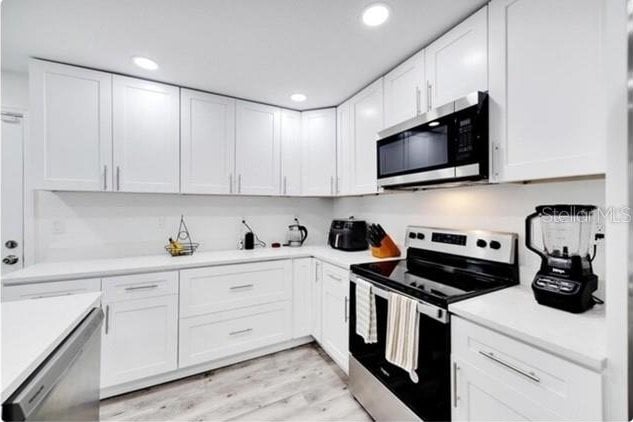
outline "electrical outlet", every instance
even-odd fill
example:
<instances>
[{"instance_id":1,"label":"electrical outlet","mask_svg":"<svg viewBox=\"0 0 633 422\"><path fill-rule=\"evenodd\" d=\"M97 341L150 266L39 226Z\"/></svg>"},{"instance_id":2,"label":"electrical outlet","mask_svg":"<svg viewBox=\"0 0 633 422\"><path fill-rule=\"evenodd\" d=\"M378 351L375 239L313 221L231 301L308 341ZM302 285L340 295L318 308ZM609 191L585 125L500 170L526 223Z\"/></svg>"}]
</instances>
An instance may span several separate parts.
<instances>
[{"instance_id":1,"label":"electrical outlet","mask_svg":"<svg viewBox=\"0 0 633 422\"><path fill-rule=\"evenodd\" d=\"M54 220L52 224L52 230L53 234L58 234L56 235L64 234L66 231L65 222L62 220Z\"/></svg>"}]
</instances>

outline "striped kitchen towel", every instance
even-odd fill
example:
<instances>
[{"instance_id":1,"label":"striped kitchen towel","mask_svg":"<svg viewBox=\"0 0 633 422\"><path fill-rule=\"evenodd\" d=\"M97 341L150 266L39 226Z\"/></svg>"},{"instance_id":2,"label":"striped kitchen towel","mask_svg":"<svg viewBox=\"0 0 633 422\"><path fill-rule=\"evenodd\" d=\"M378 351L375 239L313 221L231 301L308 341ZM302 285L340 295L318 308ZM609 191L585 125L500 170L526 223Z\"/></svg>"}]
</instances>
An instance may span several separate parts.
<instances>
[{"instance_id":1,"label":"striped kitchen towel","mask_svg":"<svg viewBox=\"0 0 633 422\"><path fill-rule=\"evenodd\" d=\"M385 357L387 361L403 369L409 373L410 378L414 383L418 383L418 376L416 372L418 363L419 329L419 314L417 310L417 301L393 292L389 294L387 327Z\"/></svg>"},{"instance_id":2,"label":"striped kitchen towel","mask_svg":"<svg viewBox=\"0 0 633 422\"><path fill-rule=\"evenodd\" d=\"M372 291L372 284L360 279L356 279L356 291L355 295L356 301L356 333L362 337L366 344L377 343L377 332L376 309L375 297Z\"/></svg>"}]
</instances>

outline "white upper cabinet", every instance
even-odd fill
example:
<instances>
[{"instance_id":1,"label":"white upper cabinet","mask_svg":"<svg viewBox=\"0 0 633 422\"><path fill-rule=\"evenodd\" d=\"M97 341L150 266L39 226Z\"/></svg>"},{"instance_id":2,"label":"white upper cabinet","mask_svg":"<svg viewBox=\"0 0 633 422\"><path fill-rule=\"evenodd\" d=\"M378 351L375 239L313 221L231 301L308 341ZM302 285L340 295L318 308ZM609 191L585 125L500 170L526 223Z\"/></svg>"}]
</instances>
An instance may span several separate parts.
<instances>
[{"instance_id":1,"label":"white upper cabinet","mask_svg":"<svg viewBox=\"0 0 633 422\"><path fill-rule=\"evenodd\" d=\"M115 190L133 192L179 192L180 163L179 126L179 88L173 86L132 78L114 75L113 80L114 176Z\"/></svg>"},{"instance_id":2,"label":"white upper cabinet","mask_svg":"<svg viewBox=\"0 0 633 422\"><path fill-rule=\"evenodd\" d=\"M280 163L281 155L280 140L281 136L280 123L280 109L276 107L238 100L236 104L236 165L237 187L236 192L241 194L264 195L276 195L280 193Z\"/></svg>"},{"instance_id":3,"label":"white upper cabinet","mask_svg":"<svg viewBox=\"0 0 633 422\"><path fill-rule=\"evenodd\" d=\"M484 7L445 34L425 49L425 68L426 68L428 107L433 108L447 103L475 91L488 91L488 8ZM533 27L534 23L528 23Z\"/></svg>"},{"instance_id":4,"label":"white upper cabinet","mask_svg":"<svg viewBox=\"0 0 633 422\"><path fill-rule=\"evenodd\" d=\"M301 142L301 113L296 111L286 110L281 110L281 170L282 174L281 189L281 194L289 196L298 196L302 194L301 177L302 173L301 168L302 147Z\"/></svg>"},{"instance_id":5,"label":"white upper cabinet","mask_svg":"<svg viewBox=\"0 0 633 422\"><path fill-rule=\"evenodd\" d=\"M235 100L230 98L210 94L181 88L181 192L187 193L229 194L233 192L235 164Z\"/></svg>"},{"instance_id":6,"label":"white upper cabinet","mask_svg":"<svg viewBox=\"0 0 633 422\"><path fill-rule=\"evenodd\" d=\"M335 195L337 182L336 177L336 112L334 108L302 112L302 182L304 195Z\"/></svg>"},{"instance_id":7,"label":"white upper cabinet","mask_svg":"<svg viewBox=\"0 0 633 422\"><path fill-rule=\"evenodd\" d=\"M352 179L352 169L353 157L351 132L350 101L346 102L337 107L337 151L336 155L337 169L337 195L347 195L351 193Z\"/></svg>"},{"instance_id":8,"label":"white upper cabinet","mask_svg":"<svg viewBox=\"0 0 633 422\"><path fill-rule=\"evenodd\" d=\"M384 128L383 121L383 79L381 78L373 83L349 100L350 108L351 132L350 138L352 155L351 169L351 181L350 194L362 194L377 193L377 160L376 143L378 136L378 132Z\"/></svg>"},{"instance_id":9,"label":"white upper cabinet","mask_svg":"<svg viewBox=\"0 0 633 422\"><path fill-rule=\"evenodd\" d=\"M604 2L599 0L493 0L490 5L490 138L493 149L491 176L498 181L515 181L574 176L603 173L605 169L606 121L601 75L601 62L603 35Z\"/></svg>"},{"instance_id":10,"label":"white upper cabinet","mask_svg":"<svg viewBox=\"0 0 633 422\"><path fill-rule=\"evenodd\" d=\"M385 127L390 127L414 117L419 114L427 110L427 103L425 71L425 51L421 51L404 62L384 76L384 109Z\"/></svg>"},{"instance_id":11,"label":"white upper cabinet","mask_svg":"<svg viewBox=\"0 0 633 422\"><path fill-rule=\"evenodd\" d=\"M33 160L31 165L35 187L43 189L60 190L112 190L112 141L111 98L112 76L107 73L37 60L32 60L30 64L30 102L32 110L31 138L33 147L30 151Z\"/></svg>"}]
</instances>

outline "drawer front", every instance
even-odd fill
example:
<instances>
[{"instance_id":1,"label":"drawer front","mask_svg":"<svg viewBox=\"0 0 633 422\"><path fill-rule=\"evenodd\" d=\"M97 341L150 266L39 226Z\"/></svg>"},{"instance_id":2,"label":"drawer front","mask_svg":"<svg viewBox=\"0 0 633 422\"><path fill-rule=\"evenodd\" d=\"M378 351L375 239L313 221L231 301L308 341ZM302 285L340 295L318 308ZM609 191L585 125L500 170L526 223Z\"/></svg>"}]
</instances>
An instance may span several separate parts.
<instances>
[{"instance_id":1,"label":"drawer front","mask_svg":"<svg viewBox=\"0 0 633 422\"><path fill-rule=\"evenodd\" d=\"M3 286L2 291L2 301L10 301L32 299L42 298L94 292L99 292L101 289L101 279L81 279L79 280L74 280L51 282L17 285Z\"/></svg>"},{"instance_id":2,"label":"drawer front","mask_svg":"<svg viewBox=\"0 0 633 422\"><path fill-rule=\"evenodd\" d=\"M455 360L463 360L520 393L528 397L544 408L567 419L602 420L602 375L522 342L457 317L452 318L452 352Z\"/></svg>"},{"instance_id":3,"label":"drawer front","mask_svg":"<svg viewBox=\"0 0 633 422\"><path fill-rule=\"evenodd\" d=\"M284 300L290 300L292 292L292 260L287 260L231 265L185 270L181 271L181 283L180 306L181 317L196 316L219 311L259 305Z\"/></svg>"},{"instance_id":4,"label":"drawer front","mask_svg":"<svg viewBox=\"0 0 633 422\"><path fill-rule=\"evenodd\" d=\"M282 342L290 339L292 328L291 307L290 302L280 302L254 307L180 319L179 366L184 367L210 361Z\"/></svg>"},{"instance_id":5,"label":"drawer front","mask_svg":"<svg viewBox=\"0 0 633 422\"><path fill-rule=\"evenodd\" d=\"M176 270L171 272L162 272L130 275L105 278L102 280L103 290L102 300L109 302L143 298L155 297L169 295L174 295L178 294L178 279L179 275Z\"/></svg>"},{"instance_id":6,"label":"drawer front","mask_svg":"<svg viewBox=\"0 0 633 422\"><path fill-rule=\"evenodd\" d=\"M322 263L323 267L322 271L324 283L325 279L338 284L347 286L350 276L349 270L338 267L327 263Z\"/></svg>"}]
</instances>

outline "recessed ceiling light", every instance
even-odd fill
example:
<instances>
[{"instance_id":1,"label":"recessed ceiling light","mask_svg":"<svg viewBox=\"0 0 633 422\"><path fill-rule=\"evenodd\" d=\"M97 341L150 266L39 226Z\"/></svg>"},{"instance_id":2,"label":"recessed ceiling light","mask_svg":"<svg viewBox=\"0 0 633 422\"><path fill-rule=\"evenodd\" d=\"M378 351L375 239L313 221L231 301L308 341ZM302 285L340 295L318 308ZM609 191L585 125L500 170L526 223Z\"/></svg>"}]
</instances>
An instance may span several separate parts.
<instances>
[{"instance_id":1,"label":"recessed ceiling light","mask_svg":"<svg viewBox=\"0 0 633 422\"><path fill-rule=\"evenodd\" d=\"M439 122L435 121L431 122L427 125L430 127L434 127L439 125Z\"/></svg>"},{"instance_id":2,"label":"recessed ceiling light","mask_svg":"<svg viewBox=\"0 0 633 422\"><path fill-rule=\"evenodd\" d=\"M136 57L132 57L132 60L137 66L147 70L155 70L159 68L158 64L154 61L148 58L140 56L134 56Z\"/></svg>"},{"instance_id":3,"label":"recessed ceiling light","mask_svg":"<svg viewBox=\"0 0 633 422\"><path fill-rule=\"evenodd\" d=\"M295 93L290 96L290 99L295 102L302 102L306 100L307 99L306 95L299 93Z\"/></svg>"},{"instance_id":4,"label":"recessed ceiling light","mask_svg":"<svg viewBox=\"0 0 633 422\"><path fill-rule=\"evenodd\" d=\"M362 15L362 20L364 24L368 26L373 27L381 25L388 19L390 14L390 10L388 6L382 3L375 3L365 8Z\"/></svg>"}]
</instances>

